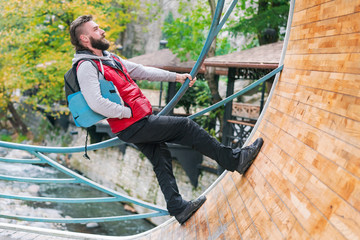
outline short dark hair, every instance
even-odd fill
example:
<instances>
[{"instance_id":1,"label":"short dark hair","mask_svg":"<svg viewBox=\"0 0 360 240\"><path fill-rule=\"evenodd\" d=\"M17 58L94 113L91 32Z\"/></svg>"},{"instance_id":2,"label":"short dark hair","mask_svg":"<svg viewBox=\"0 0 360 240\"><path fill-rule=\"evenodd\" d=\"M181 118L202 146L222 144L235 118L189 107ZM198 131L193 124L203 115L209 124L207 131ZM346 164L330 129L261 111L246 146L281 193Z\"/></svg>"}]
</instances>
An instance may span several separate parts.
<instances>
[{"instance_id":1,"label":"short dark hair","mask_svg":"<svg viewBox=\"0 0 360 240\"><path fill-rule=\"evenodd\" d=\"M76 51L81 50L85 50L86 48L81 45L79 36L83 33L81 26L87 22L92 21L93 18L92 15L83 15L74 20L70 25L70 31L69 29L71 41L72 45L74 45Z\"/></svg>"}]
</instances>

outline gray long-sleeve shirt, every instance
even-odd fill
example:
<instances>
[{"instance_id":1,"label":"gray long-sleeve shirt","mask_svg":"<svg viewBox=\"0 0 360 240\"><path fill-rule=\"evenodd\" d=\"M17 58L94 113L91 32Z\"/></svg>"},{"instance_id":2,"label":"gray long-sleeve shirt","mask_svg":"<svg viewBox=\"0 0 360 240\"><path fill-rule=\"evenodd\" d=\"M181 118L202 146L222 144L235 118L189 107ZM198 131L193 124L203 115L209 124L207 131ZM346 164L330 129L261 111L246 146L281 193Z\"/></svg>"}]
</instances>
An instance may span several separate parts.
<instances>
[{"instance_id":1,"label":"gray long-sleeve shirt","mask_svg":"<svg viewBox=\"0 0 360 240\"><path fill-rule=\"evenodd\" d=\"M78 66L77 75L81 91L90 108L94 111L108 118L131 118L131 111L128 107L112 102L107 99L102 97L100 89L98 70L89 61L85 61ZM121 59L122 64L124 65L132 79L137 80L162 81L175 82L176 77L176 73L171 72L155 68L145 66ZM73 60L73 64L80 59L99 59L101 64L104 61L114 61L108 52L104 51L104 55L103 57L87 54L76 54ZM103 78L103 69L100 69L100 78ZM120 96L121 98L121 91Z\"/></svg>"}]
</instances>

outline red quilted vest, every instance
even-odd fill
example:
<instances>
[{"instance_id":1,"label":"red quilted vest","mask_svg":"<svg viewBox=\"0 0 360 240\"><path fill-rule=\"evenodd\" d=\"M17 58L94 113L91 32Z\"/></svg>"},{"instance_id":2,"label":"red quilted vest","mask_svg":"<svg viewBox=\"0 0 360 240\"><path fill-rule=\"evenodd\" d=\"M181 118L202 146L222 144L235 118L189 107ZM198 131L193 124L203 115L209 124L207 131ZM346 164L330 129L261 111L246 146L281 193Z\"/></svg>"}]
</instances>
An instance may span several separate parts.
<instances>
[{"instance_id":1,"label":"red quilted vest","mask_svg":"<svg viewBox=\"0 0 360 240\"><path fill-rule=\"evenodd\" d=\"M111 118L107 119L113 133L116 133L125 129L134 123L138 121L144 117L152 114L152 107L149 101L143 94L135 82L131 78L123 64L114 57L113 58L122 65L123 73L122 71L103 64L104 72L104 76L107 81L112 81L118 90L122 99L127 107L131 108L132 114L132 118L125 118L121 119L115 118ZM97 64L99 69L101 69L100 62L96 60L93 61ZM126 74L126 78L124 74Z\"/></svg>"}]
</instances>

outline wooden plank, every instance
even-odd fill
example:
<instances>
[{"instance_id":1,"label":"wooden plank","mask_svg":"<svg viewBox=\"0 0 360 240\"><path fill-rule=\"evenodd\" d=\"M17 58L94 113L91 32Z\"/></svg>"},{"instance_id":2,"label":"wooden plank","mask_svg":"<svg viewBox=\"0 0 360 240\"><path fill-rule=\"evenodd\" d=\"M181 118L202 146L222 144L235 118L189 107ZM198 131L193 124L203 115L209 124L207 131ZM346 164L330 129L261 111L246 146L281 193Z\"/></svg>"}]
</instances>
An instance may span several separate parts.
<instances>
[{"instance_id":1,"label":"wooden plank","mask_svg":"<svg viewBox=\"0 0 360 240\"><path fill-rule=\"evenodd\" d=\"M234 239L241 239L240 235L239 235L237 227L235 223L236 222L231 222L227 227L227 229L224 234L224 238L227 239L231 240Z\"/></svg>"},{"instance_id":2,"label":"wooden plank","mask_svg":"<svg viewBox=\"0 0 360 240\"><path fill-rule=\"evenodd\" d=\"M302 54L300 55L311 54L325 54L348 53L360 53L360 33L351 33L349 34L338 35L332 36L326 36L322 37L289 41L286 54L289 55Z\"/></svg>"},{"instance_id":3,"label":"wooden plank","mask_svg":"<svg viewBox=\"0 0 360 240\"><path fill-rule=\"evenodd\" d=\"M158 227L156 231L151 231L150 239L163 239L162 234L161 236L163 229L168 227L168 225L163 225L165 224L161 225L159 228Z\"/></svg>"},{"instance_id":4,"label":"wooden plank","mask_svg":"<svg viewBox=\"0 0 360 240\"><path fill-rule=\"evenodd\" d=\"M359 82L360 80L359 75L355 74L334 73L328 72L313 71L301 70L287 68L282 72L281 77L282 77L280 82L283 81L304 86L321 89L334 92L345 94L358 97L360 94Z\"/></svg>"},{"instance_id":5,"label":"wooden plank","mask_svg":"<svg viewBox=\"0 0 360 240\"><path fill-rule=\"evenodd\" d=\"M299 129L295 122L292 122L290 117L284 114L282 115L282 119L279 120L280 112L274 109L268 109L268 114L267 121L271 122L274 128L278 128L279 121L283 121L284 118L288 120L287 124L280 126L283 128L278 130L277 135L278 138L283 137L282 142L279 141L279 146L282 146L282 149L286 149L286 153L295 159L315 176L331 189L347 201L358 210L360 210L360 179L356 177L326 158L315 150L297 138L303 129ZM321 139L321 141L326 141L326 139ZM278 142L278 140L273 140L274 142Z\"/></svg>"},{"instance_id":6,"label":"wooden plank","mask_svg":"<svg viewBox=\"0 0 360 240\"><path fill-rule=\"evenodd\" d=\"M184 226L182 226L176 222L174 220L173 228L171 228L172 232L172 238L175 239L183 240L184 238L185 233L184 228Z\"/></svg>"},{"instance_id":7,"label":"wooden plank","mask_svg":"<svg viewBox=\"0 0 360 240\"><path fill-rule=\"evenodd\" d=\"M189 239L196 239L195 218L196 217L192 217L186 222L185 222L181 228L183 232L183 238L184 240Z\"/></svg>"},{"instance_id":8,"label":"wooden plank","mask_svg":"<svg viewBox=\"0 0 360 240\"><path fill-rule=\"evenodd\" d=\"M216 195L212 195L208 197L206 203L205 201L205 206L207 213L208 218L207 219L209 227L209 231L210 239L217 239L224 233L224 229L222 224L220 220L220 217L218 212L218 208L216 202Z\"/></svg>"},{"instance_id":9,"label":"wooden plank","mask_svg":"<svg viewBox=\"0 0 360 240\"><path fill-rule=\"evenodd\" d=\"M177 227L180 225L175 221L173 222L171 222L166 228L162 229L162 233L161 235L162 239L173 239L173 234L175 226Z\"/></svg>"},{"instance_id":10,"label":"wooden plank","mask_svg":"<svg viewBox=\"0 0 360 240\"><path fill-rule=\"evenodd\" d=\"M354 19L360 19L360 12L355 12L357 13L347 15L342 17L332 18L322 21L314 22L298 26L292 26L290 36L290 41L302 39L309 39L327 36L341 35L360 32L360 24L358 24L358 21L354 21Z\"/></svg>"},{"instance_id":11,"label":"wooden plank","mask_svg":"<svg viewBox=\"0 0 360 240\"><path fill-rule=\"evenodd\" d=\"M330 185L341 194L348 194L352 193L356 196L354 201L359 201L358 194L353 192L359 192L359 184L346 182L348 176L344 175L340 172L333 173L331 169L327 166L323 166L321 161L319 162L311 156L301 154L305 150L299 145L290 140L286 133L280 130L274 125L267 123L266 131L263 131L268 140L276 135L281 141L273 140L269 144L271 149L269 153L265 151L270 157L275 151L285 158L286 160L279 158L274 159L273 163L288 177L290 182L296 185L297 189L309 199L313 205L317 207L326 218L331 220L331 216L342 216L342 220L340 225L339 222L341 219L337 218L337 221L331 222L335 226L345 226L349 230L345 234L353 235L360 234L360 215L349 216L351 212L359 211L353 208L359 207L351 204L351 200L347 202L326 185ZM322 172L318 173L313 168L322 168ZM315 167L310 164L313 158L316 165ZM293 152L295 148L299 153L295 155ZM337 181L339 186L334 186ZM314 177L320 174L320 178ZM344 189L338 189L342 187Z\"/></svg>"},{"instance_id":12,"label":"wooden plank","mask_svg":"<svg viewBox=\"0 0 360 240\"><path fill-rule=\"evenodd\" d=\"M344 239L337 229L334 228L302 193L292 182L288 177L294 178L291 176L286 176L279 170L283 166L291 163L291 159L280 149L275 146L267 136L264 136L266 144L263 148L264 148L265 155L261 153L259 158L253 163L262 173L266 178L272 187L291 211L302 226L312 237L317 238L323 235L323 229L329 226L327 230L328 239ZM294 167L292 170L293 171L292 175L296 174L300 181L298 182L306 182L310 175L300 175L303 173ZM272 157L271 161L268 157ZM278 155L273 155L275 153Z\"/></svg>"},{"instance_id":13,"label":"wooden plank","mask_svg":"<svg viewBox=\"0 0 360 240\"><path fill-rule=\"evenodd\" d=\"M205 207L203 205L193 216L195 217L196 225L197 240L198 239L208 239L210 235L209 232L209 227L207 219L207 212Z\"/></svg>"},{"instance_id":14,"label":"wooden plank","mask_svg":"<svg viewBox=\"0 0 360 240\"><path fill-rule=\"evenodd\" d=\"M334 0L336 1L325 2L325 3L304 9L295 13L293 17L292 27L302 25L308 23L325 20L331 18L335 18L354 13L356 10L356 5L360 6L360 2L357 0Z\"/></svg>"},{"instance_id":15,"label":"wooden plank","mask_svg":"<svg viewBox=\"0 0 360 240\"><path fill-rule=\"evenodd\" d=\"M227 196L228 204L229 204L234 218L243 240L244 239L261 239L259 234L244 203L235 186L234 183L230 177L225 176L220 183L223 189L224 196ZM230 175L232 173L227 173Z\"/></svg>"},{"instance_id":16,"label":"wooden plank","mask_svg":"<svg viewBox=\"0 0 360 240\"><path fill-rule=\"evenodd\" d=\"M256 125L254 124L242 121L233 120L229 119L231 120L226 120L230 123L236 124L249 126L253 127Z\"/></svg>"},{"instance_id":17,"label":"wooden plank","mask_svg":"<svg viewBox=\"0 0 360 240\"><path fill-rule=\"evenodd\" d=\"M226 236L231 236L234 237L230 239L235 239L240 238L240 233L239 229L238 229L229 204L228 203L224 194L224 192L221 186L221 184L215 186L214 191L215 192L217 193L215 198L217 210L219 215L219 219L222 225L223 231L225 232L225 238L227 238ZM231 226L231 228L235 228L234 227L236 228L231 230L227 228Z\"/></svg>"},{"instance_id":18,"label":"wooden plank","mask_svg":"<svg viewBox=\"0 0 360 240\"><path fill-rule=\"evenodd\" d=\"M309 234L305 231L304 230L297 220L294 225L289 234L287 239L291 240L294 239L309 239L311 238Z\"/></svg>"},{"instance_id":19,"label":"wooden plank","mask_svg":"<svg viewBox=\"0 0 360 240\"><path fill-rule=\"evenodd\" d=\"M344 168L358 178L360 177L360 149L341 140L331 135L295 118L290 118L291 114L285 114L284 109L291 109L295 110L295 103L288 99L285 99L279 96L275 96L272 102L272 106L279 105L278 110L282 110L275 113L279 116L276 123L272 122L278 126L282 126L283 130L290 133L290 130L286 128L286 121L290 121L291 123L298 131L292 131L291 134L301 141L321 154L326 158L335 163L340 167ZM270 115L274 113L271 106L268 114ZM330 141L333 144L329 144Z\"/></svg>"},{"instance_id":20,"label":"wooden plank","mask_svg":"<svg viewBox=\"0 0 360 240\"><path fill-rule=\"evenodd\" d=\"M331 1L335 1L333 0L305 0L301 1L296 1L296 3L294 9L294 13L296 13L305 9L311 8L318 5Z\"/></svg>"},{"instance_id":21,"label":"wooden plank","mask_svg":"<svg viewBox=\"0 0 360 240\"><path fill-rule=\"evenodd\" d=\"M286 206L276 194L261 173L256 167L251 167L248 171L247 177L249 182L254 189L258 196L259 196L260 200L281 232L283 236L288 236L296 220L295 218Z\"/></svg>"},{"instance_id":22,"label":"wooden plank","mask_svg":"<svg viewBox=\"0 0 360 240\"><path fill-rule=\"evenodd\" d=\"M288 80L284 79L284 80L278 83L277 90L277 94L283 97L317 108L342 116L355 121L360 121L360 98L356 97L333 92L317 88L313 88L294 84L286 82Z\"/></svg>"},{"instance_id":23,"label":"wooden plank","mask_svg":"<svg viewBox=\"0 0 360 240\"><path fill-rule=\"evenodd\" d=\"M348 144L352 145L360 149L360 130L360 122L320 109L312 107L303 103L296 101L290 99L279 95L275 94L274 98L278 102L280 101L275 96L281 97L281 99L285 101L274 107L287 114L293 116L297 119L325 132L343 141Z\"/></svg>"},{"instance_id":24,"label":"wooden plank","mask_svg":"<svg viewBox=\"0 0 360 240\"><path fill-rule=\"evenodd\" d=\"M288 68L303 70L321 71L330 72L343 73L360 74L360 53L350 53L348 54L315 54L307 55L309 54L303 55L286 55L284 63L287 69Z\"/></svg>"},{"instance_id":25,"label":"wooden plank","mask_svg":"<svg viewBox=\"0 0 360 240\"><path fill-rule=\"evenodd\" d=\"M241 184L236 185L238 189L242 196L244 202L260 235L262 239L279 239L284 237L281 233L279 229L274 222L269 214L263 206L259 198L247 180L245 181L241 181ZM238 174L233 174L231 176L234 180L234 182L239 182L240 178L243 178Z\"/></svg>"}]
</instances>

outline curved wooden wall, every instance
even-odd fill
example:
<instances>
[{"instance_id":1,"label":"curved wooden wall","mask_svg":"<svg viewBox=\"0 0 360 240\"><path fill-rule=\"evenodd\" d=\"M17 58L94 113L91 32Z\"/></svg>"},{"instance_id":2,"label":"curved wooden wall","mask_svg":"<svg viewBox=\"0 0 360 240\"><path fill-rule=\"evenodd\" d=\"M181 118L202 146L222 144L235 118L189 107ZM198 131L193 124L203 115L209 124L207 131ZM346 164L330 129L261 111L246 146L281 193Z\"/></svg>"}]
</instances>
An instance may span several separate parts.
<instances>
[{"instance_id":1,"label":"curved wooden wall","mask_svg":"<svg viewBox=\"0 0 360 240\"><path fill-rule=\"evenodd\" d=\"M284 61L284 69L273 90L271 99L249 143L261 135L265 141L263 148L253 165L243 177L236 173L226 173L206 194L208 199L202 208L182 227L173 219L147 233L136 236L145 239L310 239L360 239L360 0L305 0L296 2L292 14L292 22Z\"/></svg>"}]
</instances>

